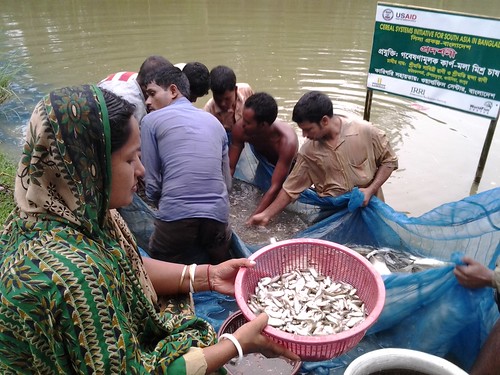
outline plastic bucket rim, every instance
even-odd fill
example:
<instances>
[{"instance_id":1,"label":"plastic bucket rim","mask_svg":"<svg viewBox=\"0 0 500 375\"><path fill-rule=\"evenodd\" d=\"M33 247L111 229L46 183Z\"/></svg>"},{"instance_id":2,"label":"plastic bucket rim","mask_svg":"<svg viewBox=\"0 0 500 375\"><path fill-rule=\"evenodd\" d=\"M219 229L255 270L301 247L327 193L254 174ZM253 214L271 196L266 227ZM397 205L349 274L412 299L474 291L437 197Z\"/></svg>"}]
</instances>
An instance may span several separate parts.
<instances>
[{"instance_id":1,"label":"plastic bucket rim","mask_svg":"<svg viewBox=\"0 0 500 375\"><path fill-rule=\"evenodd\" d=\"M400 369L413 370L410 366L404 366L405 364L418 362L421 365L426 365L431 371L440 370L440 374L445 369L447 374L462 375L467 375L467 373L456 365L445 359L432 354L416 350L403 348L383 348L368 352L356 358L349 364L345 370L345 375L363 374L368 370L370 374L372 371L395 370L395 366L400 366ZM381 362L375 363L376 359Z\"/></svg>"}]
</instances>

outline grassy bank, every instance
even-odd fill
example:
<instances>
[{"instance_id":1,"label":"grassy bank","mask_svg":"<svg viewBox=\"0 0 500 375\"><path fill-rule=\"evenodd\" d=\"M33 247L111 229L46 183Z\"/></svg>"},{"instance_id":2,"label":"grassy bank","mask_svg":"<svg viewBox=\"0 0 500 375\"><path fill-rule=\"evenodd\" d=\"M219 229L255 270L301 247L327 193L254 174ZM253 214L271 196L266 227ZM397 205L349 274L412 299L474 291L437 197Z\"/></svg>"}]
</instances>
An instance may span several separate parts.
<instances>
[{"instance_id":1,"label":"grassy bank","mask_svg":"<svg viewBox=\"0 0 500 375\"><path fill-rule=\"evenodd\" d=\"M5 222L7 217L15 206L13 194L14 190L14 183L16 168L15 164L4 154L0 153L0 228L2 228ZM11 88L11 84L15 75L20 71L21 66L16 67L8 62L5 64L0 64L0 112L2 108L1 105L9 99L16 96ZM7 59L6 61L11 61Z\"/></svg>"},{"instance_id":2,"label":"grassy bank","mask_svg":"<svg viewBox=\"0 0 500 375\"><path fill-rule=\"evenodd\" d=\"M14 77L21 71L24 66L23 64L15 66L10 60L3 57L0 60L0 105L13 97L17 97L15 93L11 88L11 84L14 80Z\"/></svg>"},{"instance_id":3,"label":"grassy bank","mask_svg":"<svg viewBox=\"0 0 500 375\"><path fill-rule=\"evenodd\" d=\"M10 81L10 76L2 73L2 71L0 71L0 104L6 101L14 95L13 91L10 89L10 85L11 79Z\"/></svg>"},{"instance_id":4,"label":"grassy bank","mask_svg":"<svg viewBox=\"0 0 500 375\"><path fill-rule=\"evenodd\" d=\"M8 64L6 65L0 65L0 104L1 104L16 95L12 89L11 90L10 84L12 83L12 79L17 72L18 68L17 69Z\"/></svg>"},{"instance_id":5,"label":"grassy bank","mask_svg":"<svg viewBox=\"0 0 500 375\"><path fill-rule=\"evenodd\" d=\"M14 190L14 181L15 177L16 167L12 161L2 154L0 154L0 228L3 227L3 223L5 223L5 220L9 214L15 206L13 194Z\"/></svg>"}]
</instances>

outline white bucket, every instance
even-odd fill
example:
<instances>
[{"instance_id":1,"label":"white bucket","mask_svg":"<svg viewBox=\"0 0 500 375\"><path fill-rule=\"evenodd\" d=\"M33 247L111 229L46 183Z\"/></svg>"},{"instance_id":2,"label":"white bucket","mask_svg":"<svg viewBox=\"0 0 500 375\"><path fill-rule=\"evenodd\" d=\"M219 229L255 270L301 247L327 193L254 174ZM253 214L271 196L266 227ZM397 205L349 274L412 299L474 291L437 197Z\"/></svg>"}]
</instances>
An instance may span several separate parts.
<instances>
[{"instance_id":1,"label":"white bucket","mask_svg":"<svg viewBox=\"0 0 500 375\"><path fill-rule=\"evenodd\" d=\"M433 355L418 351L406 349L392 348L386 348L372 351L362 355L349 364L343 375L370 375L381 371L386 370L392 374L396 374L395 370L405 370L409 373L428 375L466 375L468 374L452 363L442 358Z\"/></svg>"}]
</instances>

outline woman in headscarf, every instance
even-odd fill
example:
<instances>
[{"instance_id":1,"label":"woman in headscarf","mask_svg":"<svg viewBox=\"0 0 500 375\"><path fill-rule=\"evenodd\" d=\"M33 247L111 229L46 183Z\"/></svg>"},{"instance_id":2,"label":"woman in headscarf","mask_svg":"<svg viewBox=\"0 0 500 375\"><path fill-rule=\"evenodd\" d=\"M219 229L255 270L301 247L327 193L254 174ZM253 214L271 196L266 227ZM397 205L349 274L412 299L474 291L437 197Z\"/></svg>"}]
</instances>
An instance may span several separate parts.
<instances>
[{"instance_id":1,"label":"woman in headscarf","mask_svg":"<svg viewBox=\"0 0 500 375\"><path fill-rule=\"evenodd\" d=\"M140 141L138 124L133 115L134 107L111 93L93 86L81 86L54 91L37 104L30 120L23 153L17 172L15 192L17 207L8 219L0 238L0 373L83 374L97 373L122 374L203 374L215 371L237 354L237 345L232 342L235 337L245 353L259 351L271 356L282 355L297 360L297 356L266 338L261 332L268 320L265 314L240 328L230 340L217 340L214 330L209 324L193 315L166 308L160 309L157 296L184 294L190 291L214 290L228 294L234 293L234 278L240 266L253 266L247 259L234 259L217 266L188 267L140 257L134 241L122 219L114 209L129 204L136 189L137 179L145 172L140 160Z\"/></svg>"}]
</instances>

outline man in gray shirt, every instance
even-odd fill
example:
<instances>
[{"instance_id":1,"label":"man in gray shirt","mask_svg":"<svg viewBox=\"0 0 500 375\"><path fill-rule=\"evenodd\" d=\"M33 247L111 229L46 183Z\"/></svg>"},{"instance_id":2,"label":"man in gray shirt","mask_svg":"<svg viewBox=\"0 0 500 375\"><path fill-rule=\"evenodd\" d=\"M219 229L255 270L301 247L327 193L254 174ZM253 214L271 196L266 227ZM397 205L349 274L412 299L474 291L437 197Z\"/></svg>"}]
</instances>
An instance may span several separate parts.
<instances>
[{"instance_id":1,"label":"man in gray shirt","mask_svg":"<svg viewBox=\"0 0 500 375\"><path fill-rule=\"evenodd\" d=\"M177 67L166 67L146 79L148 97L146 104L151 112L143 118L141 125L142 151L142 161L146 169L146 195L158 208L157 218L154 231L149 243L149 252L153 258L180 263L219 263L230 258L229 245L231 232L228 225L229 211L228 193L231 182L228 154L228 140L223 126L213 115L195 107L189 100L189 80Z\"/></svg>"}]
</instances>

